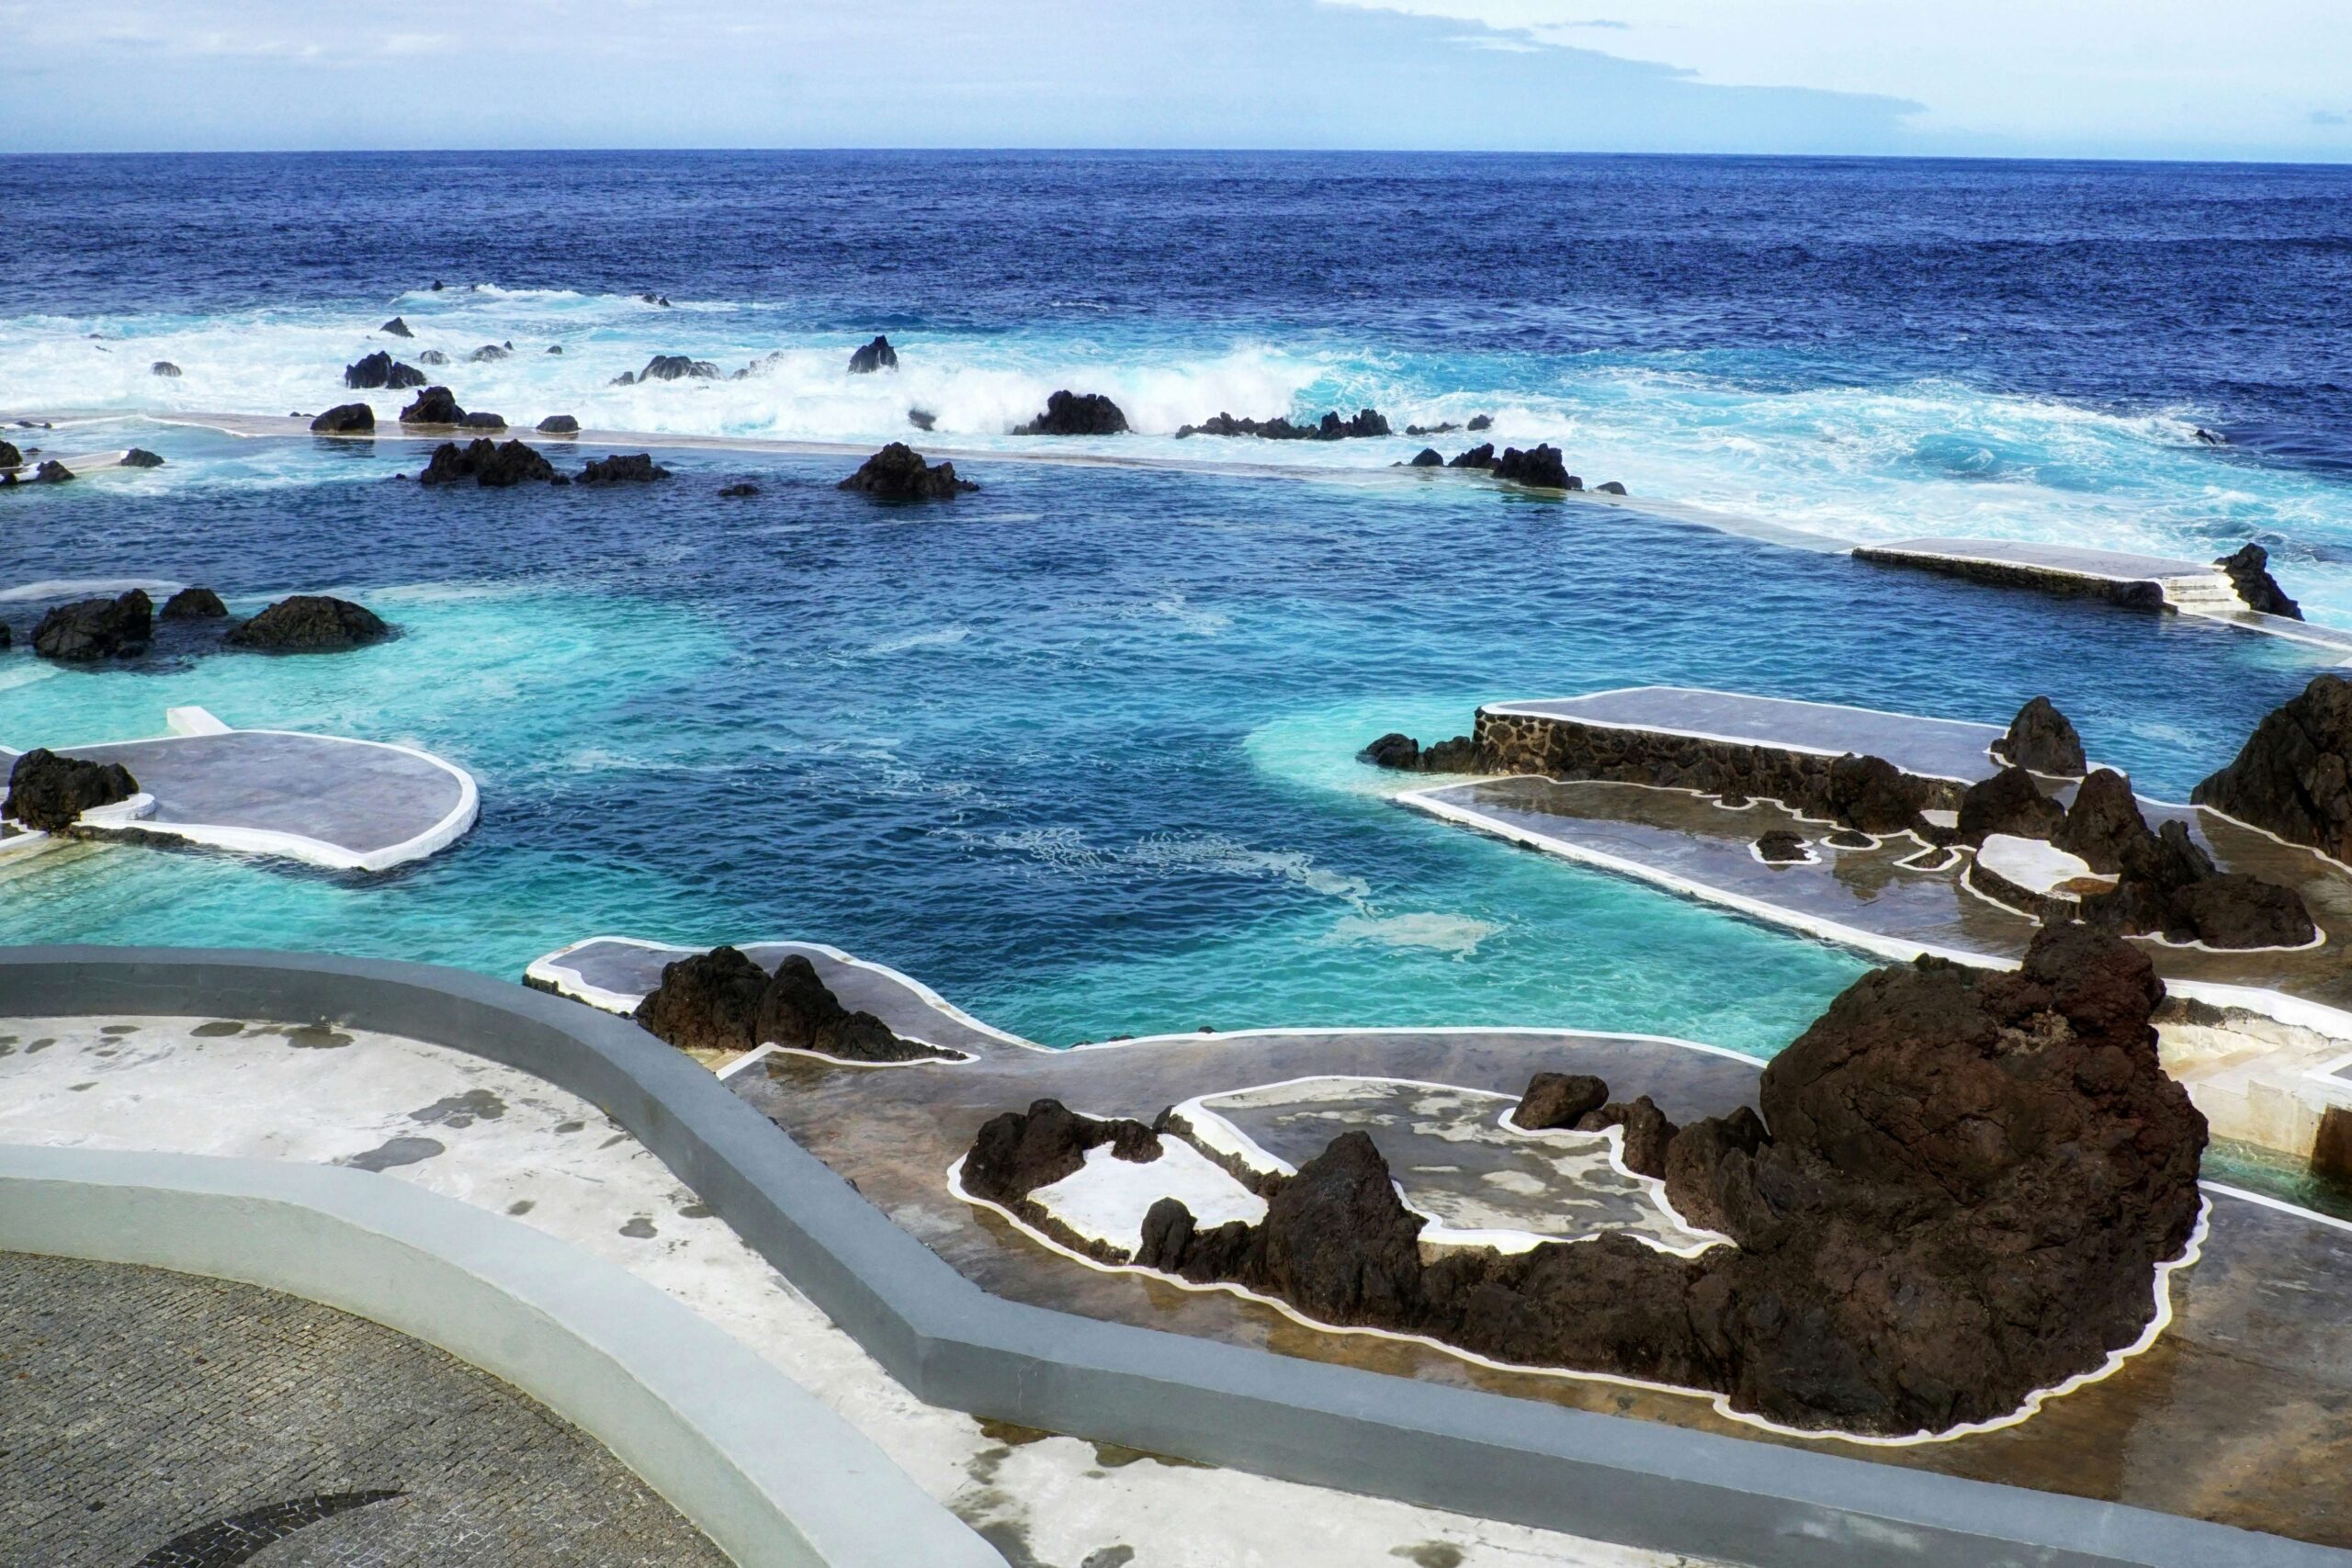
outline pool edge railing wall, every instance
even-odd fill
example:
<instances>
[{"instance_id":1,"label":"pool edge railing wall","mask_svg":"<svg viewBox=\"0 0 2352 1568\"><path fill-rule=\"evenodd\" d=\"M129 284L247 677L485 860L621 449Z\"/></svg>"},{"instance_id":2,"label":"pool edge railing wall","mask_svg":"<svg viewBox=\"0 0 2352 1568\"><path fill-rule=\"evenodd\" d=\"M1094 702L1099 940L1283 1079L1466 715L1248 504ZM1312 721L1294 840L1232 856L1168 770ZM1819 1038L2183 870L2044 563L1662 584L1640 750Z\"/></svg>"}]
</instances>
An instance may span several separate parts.
<instances>
[{"instance_id":1,"label":"pool edge railing wall","mask_svg":"<svg viewBox=\"0 0 2352 1568\"><path fill-rule=\"evenodd\" d=\"M530 1074L594 1103L637 1137L746 1241L921 1400L971 1414L1256 1473L1657 1550L1773 1568L1856 1568L1890 1562L2193 1568L2352 1562L2349 1552L2170 1515L1437 1384L1063 1313L989 1295L929 1250L708 1072L630 1023L584 1005L477 974L398 961L249 951L58 946L0 951L0 1017L192 1016L340 1024L453 1048Z\"/></svg>"}]
</instances>

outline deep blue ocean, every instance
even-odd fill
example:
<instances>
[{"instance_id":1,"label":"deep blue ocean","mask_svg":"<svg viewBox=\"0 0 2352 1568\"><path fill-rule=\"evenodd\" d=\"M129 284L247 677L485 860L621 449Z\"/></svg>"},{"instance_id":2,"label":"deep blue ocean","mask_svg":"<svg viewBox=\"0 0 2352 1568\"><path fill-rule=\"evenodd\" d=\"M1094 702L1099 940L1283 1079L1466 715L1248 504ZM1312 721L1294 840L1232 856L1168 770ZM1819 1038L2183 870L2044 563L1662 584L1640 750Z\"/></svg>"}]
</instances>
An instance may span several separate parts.
<instances>
[{"instance_id":1,"label":"deep blue ocean","mask_svg":"<svg viewBox=\"0 0 2352 1568\"><path fill-rule=\"evenodd\" d=\"M318 728L424 745L478 773L482 826L435 863L372 881L129 848L57 856L0 882L0 940L175 941L310 947L435 959L503 974L581 935L822 939L909 970L992 1021L1056 1042L1205 1025L1483 1021L1646 1029L1769 1052L1860 970L1852 957L1418 818L1352 752L1383 729L1453 734L1479 702L1679 681L1997 721L2045 692L2149 792L2177 798L2321 665L2293 646L2208 626L1879 572L1679 523L1394 471L1419 440L1290 444L1174 437L1182 422L1378 406L1398 426L1492 413L1498 439L1561 445L1572 469L1651 500L1852 538L1967 532L2208 557L2257 538L2313 618L2352 627L2352 170L2154 165L1363 155L601 154L0 159L0 411L82 413L40 438L59 453L139 443L169 466L0 497L1 742L28 747L158 732L165 706L198 703L239 726ZM344 399L341 367L374 349L447 352L444 378L468 406L661 433L883 442L920 406L985 490L945 507L893 511L834 491L841 458L671 455L679 477L651 491L419 490L415 449L251 441L130 414L313 412ZM345 592L401 625L400 640L353 655L60 671L20 647L54 581L209 582L242 611L290 590ZM1053 448L1291 467L1291 478L1023 464L1009 429L1061 386L1113 394L1136 433ZM607 385L664 352L757 370L740 380ZM847 377L848 350L883 331L900 351L897 374Z\"/></svg>"}]
</instances>

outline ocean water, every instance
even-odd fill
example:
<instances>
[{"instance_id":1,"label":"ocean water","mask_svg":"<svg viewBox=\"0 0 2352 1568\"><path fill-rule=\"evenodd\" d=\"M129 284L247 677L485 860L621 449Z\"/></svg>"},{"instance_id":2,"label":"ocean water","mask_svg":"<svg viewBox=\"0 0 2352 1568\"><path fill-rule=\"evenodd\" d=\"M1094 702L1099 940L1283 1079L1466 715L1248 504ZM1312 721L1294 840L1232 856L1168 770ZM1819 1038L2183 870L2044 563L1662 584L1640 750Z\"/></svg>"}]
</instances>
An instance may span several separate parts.
<instances>
[{"instance_id":1,"label":"ocean water","mask_svg":"<svg viewBox=\"0 0 2352 1568\"><path fill-rule=\"evenodd\" d=\"M80 851L0 883L0 940L169 941L309 947L433 959L506 974L566 940L609 930L696 942L787 935L829 941L911 972L996 1022L1055 1043L1198 1026L1490 1021L1653 1030L1769 1053L1861 969L1850 956L1421 819L1352 753L1383 729L1453 734L1479 702L1671 680L1996 721L2046 692L2150 792L2178 797L2318 667L2289 644L1901 575L1681 525L1389 468L1421 444L1177 441L1182 421L1379 406L1396 424L1493 412L1501 439L1557 442L1589 481L1852 537L1957 530L2210 555L2257 537L2314 615L2352 626L2351 174L2311 170L1591 158L590 155L6 160L12 218L0 233L0 410L311 412L342 400L340 366L375 347L449 352L446 378L469 406L651 431L876 441L904 435L909 405L937 414L935 445L1018 454L1007 429L1060 385L1112 392L1138 434L1075 448L1295 468L1289 478L983 461L954 506L895 511L834 491L840 459L673 454L678 478L650 491L420 491L413 447L266 443L124 418L39 434L56 451L147 445L170 466L0 499L0 585L140 578L213 583L242 611L290 590L344 591L400 625L399 640L349 656L64 670L0 654L0 742L51 745L156 732L166 705L202 704L233 724L318 728L425 745L481 778L483 823L455 852L389 877L354 881L187 853ZM743 379L611 389L609 378L671 351L761 369ZM848 349L883 330L903 355L896 375L847 378ZM0 618L26 630L38 596L0 599ZM370 335L398 311L415 341Z\"/></svg>"}]
</instances>

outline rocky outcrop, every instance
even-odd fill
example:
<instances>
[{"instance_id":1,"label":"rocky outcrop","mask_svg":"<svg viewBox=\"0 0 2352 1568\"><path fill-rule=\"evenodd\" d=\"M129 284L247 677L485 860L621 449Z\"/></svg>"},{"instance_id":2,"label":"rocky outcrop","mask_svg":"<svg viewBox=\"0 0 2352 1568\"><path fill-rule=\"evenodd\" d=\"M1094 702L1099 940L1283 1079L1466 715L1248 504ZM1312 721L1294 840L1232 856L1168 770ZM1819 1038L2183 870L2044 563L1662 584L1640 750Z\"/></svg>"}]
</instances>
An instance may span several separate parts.
<instances>
[{"instance_id":1,"label":"rocky outcrop","mask_svg":"<svg viewBox=\"0 0 2352 1568\"><path fill-rule=\"evenodd\" d=\"M2303 693L2265 716L2232 763L2197 784L2189 798L2245 823L2341 861L2352 861L2352 677L2324 673L2312 680Z\"/></svg>"},{"instance_id":2,"label":"rocky outcrop","mask_svg":"<svg viewBox=\"0 0 2352 1568\"><path fill-rule=\"evenodd\" d=\"M503 431L506 427L506 423L503 416L491 412L474 411L465 412L458 423L463 428L488 431Z\"/></svg>"},{"instance_id":3,"label":"rocky outcrop","mask_svg":"<svg viewBox=\"0 0 2352 1568\"><path fill-rule=\"evenodd\" d=\"M579 482L588 485L650 482L671 477L671 470L653 462L649 453L629 455L609 455L603 458L588 461L579 477Z\"/></svg>"},{"instance_id":4,"label":"rocky outcrop","mask_svg":"<svg viewBox=\"0 0 2352 1568\"><path fill-rule=\"evenodd\" d=\"M910 425L921 431L929 432L935 428L937 415L931 411L918 407L910 407L907 412L907 418Z\"/></svg>"},{"instance_id":5,"label":"rocky outcrop","mask_svg":"<svg viewBox=\"0 0 2352 1568\"><path fill-rule=\"evenodd\" d=\"M2003 738L1988 748L1997 758L2036 773L2056 776L2081 777L2088 766L2080 737L2072 724L2045 696L2036 695L2020 709Z\"/></svg>"},{"instance_id":6,"label":"rocky outcrop","mask_svg":"<svg viewBox=\"0 0 2352 1568\"><path fill-rule=\"evenodd\" d=\"M1152 1128L1134 1120L1099 1120L1071 1111L1055 1100L1035 1100L1025 1112L1007 1111L983 1124L959 1172L962 1186L972 1195L1001 1205L1065 1246L1105 1262L1126 1262L1125 1254L1080 1234L1057 1220L1030 1195L1080 1170L1090 1150L1108 1146L1114 1158L1146 1165L1161 1157L1161 1140ZM1144 1227L1146 1249L1167 1247L1164 1235L1155 1242L1148 1214Z\"/></svg>"},{"instance_id":7,"label":"rocky outcrop","mask_svg":"<svg viewBox=\"0 0 2352 1568\"><path fill-rule=\"evenodd\" d=\"M62 662L91 663L111 658L130 657L145 652L153 638L153 603L143 591L133 589L113 599L92 599L59 606L49 611L37 625L31 638L35 655Z\"/></svg>"},{"instance_id":8,"label":"rocky outcrop","mask_svg":"<svg viewBox=\"0 0 2352 1568\"><path fill-rule=\"evenodd\" d=\"M314 418L308 427L314 433L332 434L370 434L375 428L375 417L370 406L363 402L354 402L334 407Z\"/></svg>"},{"instance_id":9,"label":"rocky outcrop","mask_svg":"<svg viewBox=\"0 0 2352 1568\"><path fill-rule=\"evenodd\" d=\"M922 457L903 443L892 442L866 460L854 474L839 482L838 489L867 494L885 501L950 500L962 491L978 490L977 483L957 478L951 463L927 464Z\"/></svg>"},{"instance_id":10,"label":"rocky outcrop","mask_svg":"<svg viewBox=\"0 0 2352 1568\"><path fill-rule=\"evenodd\" d=\"M1961 840L1973 845L1981 844L1988 835L2000 834L2040 840L2052 840L2065 818L2065 809L2059 802L2042 794L2032 774L2022 766L2011 766L1970 786L1962 795L1958 812L1957 835Z\"/></svg>"},{"instance_id":11,"label":"rocky outcrop","mask_svg":"<svg viewBox=\"0 0 2352 1568\"><path fill-rule=\"evenodd\" d=\"M1586 1115L1600 1110L1609 1100L1606 1081L1589 1075L1540 1072L1532 1076L1510 1118L1516 1126L1530 1131L1575 1127Z\"/></svg>"},{"instance_id":12,"label":"rocky outcrop","mask_svg":"<svg viewBox=\"0 0 2352 1568\"><path fill-rule=\"evenodd\" d=\"M537 433L553 435L577 435L581 427L576 417L566 414L554 414L542 419L537 426Z\"/></svg>"},{"instance_id":13,"label":"rocky outcrop","mask_svg":"<svg viewBox=\"0 0 2352 1568\"><path fill-rule=\"evenodd\" d=\"M513 350L511 342L500 344L483 344L468 355L468 363L491 363L502 361L511 356Z\"/></svg>"},{"instance_id":14,"label":"rocky outcrop","mask_svg":"<svg viewBox=\"0 0 2352 1568\"><path fill-rule=\"evenodd\" d=\"M160 618L168 621L218 619L226 617L228 612L218 593L209 587L191 586L178 591L168 598L160 613Z\"/></svg>"},{"instance_id":15,"label":"rocky outcrop","mask_svg":"<svg viewBox=\"0 0 2352 1568\"><path fill-rule=\"evenodd\" d=\"M1628 492L1626 488L1621 481L1604 481L1596 487L1596 492L1622 498L1627 496Z\"/></svg>"},{"instance_id":16,"label":"rocky outcrop","mask_svg":"<svg viewBox=\"0 0 2352 1568\"><path fill-rule=\"evenodd\" d=\"M766 1043L860 1062L891 1062L944 1057L950 1054L897 1036L872 1013L843 1009L804 955L788 954L773 977L734 947L724 946L665 964L660 985L640 1002L633 1016L641 1026L679 1048L741 1052Z\"/></svg>"},{"instance_id":17,"label":"rocky outcrop","mask_svg":"<svg viewBox=\"0 0 2352 1568\"><path fill-rule=\"evenodd\" d=\"M2303 618L2298 603L2286 595L2267 569L2267 554L2262 546L2249 542L2233 554L2218 558L2214 564L2222 568L2243 603L2251 611L2300 620Z\"/></svg>"},{"instance_id":18,"label":"rocky outcrop","mask_svg":"<svg viewBox=\"0 0 2352 1568\"><path fill-rule=\"evenodd\" d=\"M119 466L137 469L153 468L164 466L165 460L158 454L143 448L133 447L126 450L119 460Z\"/></svg>"},{"instance_id":19,"label":"rocky outcrop","mask_svg":"<svg viewBox=\"0 0 2352 1568\"><path fill-rule=\"evenodd\" d=\"M390 637L392 628L371 612L354 603L325 595L296 595L271 604L255 616L233 628L225 638L229 645L253 650L288 653L341 651Z\"/></svg>"},{"instance_id":20,"label":"rocky outcrop","mask_svg":"<svg viewBox=\"0 0 2352 1568\"><path fill-rule=\"evenodd\" d=\"M1199 424L1183 424L1177 433L1179 438L1195 435L1250 436L1272 440L1313 440L1329 441L1351 438L1385 436L1392 433L1387 420L1376 411L1366 407L1346 420L1331 410L1317 423L1299 426L1283 416L1269 420L1238 419L1223 412Z\"/></svg>"},{"instance_id":21,"label":"rocky outcrop","mask_svg":"<svg viewBox=\"0 0 2352 1568\"><path fill-rule=\"evenodd\" d=\"M484 437L461 446L455 442L440 444L418 479L420 484L432 487L470 481L484 488L507 488L528 481L554 481L560 477L548 460L529 445L517 439L497 444Z\"/></svg>"},{"instance_id":22,"label":"rocky outcrop","mask_svg":"<svg viewBox=\"0 0 2352 1568\"><path fill-rule=\"evenodd\" d=\"M429 349L420 353L418 356L419 365L438 367L448 363L448 355L441 350Z\"/></svg>"},{"instance_id":23,"label":"rocky outcrop","mask_svg":"<svg viewBox=\"0 0 2352 1568\"><path fill-rule=\"evenodd\" d=\"M885 369L896 370L899 364L898 355L885 335L877 335L867 344L854 350L849 361L848 371L852 374L870 374Z\"/></svg>"},{"instance_id":24,"label":"rocky outcrop","mask_svg":"<svg viewBox=\"0 0 2352 1568\"><path fill-rule=\"evenodd\" d=\"M424 386L426 379L423 370L393 359L389 352L378 351L347 367L344 374L345 386L351 389L402 389Z\"/></svg>"},{"instance_id":25,"label":"rocky outcrop","mask_svg":"<svg viewBox=\"0 0 2352 1568\"><path fill-rule=\"evenodd\" d=\"M1442 455L1433 448L1425 447L1414 456L1407 466L1417 468L1441 468L1445 464Z\"/></svg>"},{"instance_id":26,"label":"rocky outcrop","mask_svg":"<svg viewBox=\"0 0 2352 1568\"><path fill-rule=\"evenodd\" d=\"M53 459L41 461L37 467L31 483L55 484L70 482L75 479L75 474L62 462Z\"/></svg>"},{"instance_id":27,"label":"rocky outcrop","mask_svg":"<svg viewBox=\"0 0 2352 1568\"><path fill-rule=\"evenodd\" d=\"M1510 447L1494 462L1491 472L1498 479L1533 488L1579 491L1583 488L1581 479L1566 471L1561 451L1548 445L1540 445L1528 452Z\"/></svg>"},{"instance_id":28,"label":"rocky outcrop","mask_svg":"<svg viewBox=\"0 0 2352 1568\"><path fill-rule=\"evenodd\" d=\"M738 499L754 497L761 493L760 488L757 484L748 481L738 481L722 487L716 492L722 498Z\"/></svg>"},{"instance_id":29,"label":"rocky outcrop","mask_svg":"<svg viewBox=\"0 0 2352 1568\"><path fill-rule=\"evenodd\" d=\"M1023 435L1105 435L1124 433L1130 429L1125 414L1113 400L1100 393L1076 394L1063 389L1050 395L1046 410L1030 422L1015 427L1012 434Z\"/></svg>"},{"instance_id":30,"label":"rocky outcrop","mask_svg":"<svg viewBox=\"0 0 2352 1568\"><path fill-rule=\"evenodd\" d=\"M57 755L44 749L36 749L19 756L11 768L5 813L28 829L52 832L69 829L85 811L127 800L139 791L135 778L119 763L103 763Z\"/></svg>"},{"instance_id":31,"label":"rocky outcrop","mask_svg":"<svg viewBox=\"0 0 2352 1568\"><path fill-rule=\"evenodd\" d=\"M161 360L151 363L151 376L165 378L180 378L183 373L180 367L172 362Z\"/></svg>"},{"instance_id":32,"label":"rocky outcrop","mask_svg":"<svg viewBox=\"0 0 2352 1568\"><path fill-rule=\"evenodd\" d=\"M395 316L379 326L379 331L390 335L404 339L413 338L414 334L401 316Z\"/></svg>"},{"instance_id":33,"label":"rocky outcrop","mask_svg":"<svg viewBox=\"0 0 2352 1568\"><path fill-rule=\"evenodd\" d=\"M1668 1146L1679 1130L1645 1094L1629 1102L1610 1102L1580 1118L1575 1125L1579 1132L1599 1133L1613 1127L1622 1129L1623 1162L1630 1171L1661 1179L1666 1174Z\"/></svg>"},{"instance_id":34,"label":"rocky outcrop","mask_svg":"<svg viewBox=\"0 0 2352 1568\"><path fill-rule=\"evenodd\" d=\"M1447 462L1448 468L1489 470L1496 467L1495 449L1489 442L1466 450Z\"/></svg>"},{"instance_id":35,"label":"rocky outcrop","mask_svg":"<svg viewBox=\"0 0 2352 1568\"><path fill-rule=\"evenodd\" d=\"M447 388L436 386L428 388L398 416L401 423L459 425L464 422L465 412Z\"/></svg>"},{"instance_id":36,"label":"rocky outcrop","mask_svg":"<svg viewBox=\"0 0 2352 1568\"><path fill-rule=\"evenodd\" d=\"M1812 858L1804 836L1791 829L1770 829L1753 840L1753 849L1758 858L1768 863L1776 864L1806 863Z\"/></svg>"},{"instance_id":37,"label":"rocky outcrop","mask_svg":"<svg viewBox=\"0 0 2352 1568\"><path fill-rule=\"evenodd\" d=\"M684 379L717 379L722 373L714 362L695 360L682 355L654 355L644 368L634 376L625 373L614 384L620 385Z\"/></svg>"},{"instance_id":38,"label":"rocky outcrop","mask_svg":"<svg viewBox=\"0 0 2352 1568\"><path fill-rule=\"evenodd\" d=\"M22 466L25 455L14 444L0 438L0 468L13 468Z\"/></svg>"},{"instance_id":39,"label":"rocky outcrop","mask_svg":"<svg viewBox=\"0 0 2352 1568\"><path fill-rule=\"evenodd\" d=\"M872 1012L848 1010L824 984L808 958L795 953L785 957L763 996L754 1027L760 1043L817 1052L829 1056L860 1062L892 1062L945 1058L953 1054L897 1036Z\"/></svg>"},{"instance_id":40,"label":"rocky outcrop","mask_svg":"<svg viewBox=\"0 0 2352 1568\"><path fill-rule=\"evenodd\" d=\"M1921 825L1919 812L1928 805L1931 792L1928 782L1895 768L1894 764L1877 756L1849 753L1835 760L1827 767L1823 800L1830 815L1843 826L1872 836L1917 829Z\"/></svg>"},{"instance_id":41,"label":"rocky outcrop","mask_svg":"<svg viewBox=\"0 0 2352 1568\"><path fill-rule=\"evenodd\" d=\"M1458 736L1423 749L1416 739L1396 731L1378 737L1359 753L1359 759L1381 767L1408 772L1464 773L1485 772L1476 741L1471 737Z\"/></svg>"}]
</instances>

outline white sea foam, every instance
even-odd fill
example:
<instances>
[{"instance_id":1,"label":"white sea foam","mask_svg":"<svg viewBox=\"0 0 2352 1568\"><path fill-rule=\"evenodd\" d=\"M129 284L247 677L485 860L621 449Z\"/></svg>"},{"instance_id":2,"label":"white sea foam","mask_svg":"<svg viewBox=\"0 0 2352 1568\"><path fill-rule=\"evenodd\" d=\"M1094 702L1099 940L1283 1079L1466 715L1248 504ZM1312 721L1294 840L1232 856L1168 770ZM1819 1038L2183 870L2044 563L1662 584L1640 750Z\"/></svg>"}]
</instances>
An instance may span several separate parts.
<instances>
[{"instance_id":1,"label":"white sea foam","mask_svg":"<svg viewBox=\"0 0 2352 1568\"><path fill-rule=\"evenodd\" d=\"M1464 958L1474 955L1486 940L1502 931L1499 925L1468 917L1431 912L1419 912L1384 917L1352 914L1342 918L1333 925L1329 939L1336 942L1370 942L1387 947L1429 949Z\"/></svg>"}]
</instances>

